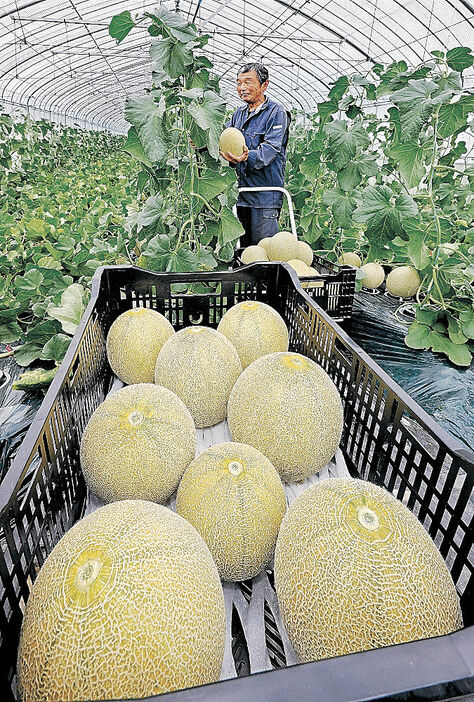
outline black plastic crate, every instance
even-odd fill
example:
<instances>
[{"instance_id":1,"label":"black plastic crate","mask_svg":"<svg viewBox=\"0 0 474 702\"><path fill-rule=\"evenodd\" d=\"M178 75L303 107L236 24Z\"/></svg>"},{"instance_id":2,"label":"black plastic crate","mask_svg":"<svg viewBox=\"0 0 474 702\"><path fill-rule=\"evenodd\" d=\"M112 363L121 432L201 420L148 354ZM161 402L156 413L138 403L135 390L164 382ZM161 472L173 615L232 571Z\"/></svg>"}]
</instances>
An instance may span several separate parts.
<instances>
[{"instance_id":1,"label":"black plastic crate","mask_svg":"<svg viewBox=\"0 0 474 702\"><path fill-rule=\"evenodd\" d=\"M310 297L336 321L341 323L351 318L355 291L356 267L334 263L323 257L314 254L312 266L319 272L319 276L305 276L301 278L300 283ZM240 258L244 248L237 248L234 253L234 269L245 265Z\"/></svg>"},{"instance_id":2,"label":"black plastic crate","mask_svg":"<svg viewBox=\"0 0 474 702\"><path fill-rule=\"evenodd\" d=\"M474 590L474 550L472 541L474 454L443 430L299 288L297 274L278 262L249 265L231 272L187 273L152 273L131 266L99 268L94 277L91 300L59 371L0 489L2 555L0 559L1 598L0 617L0 684L5 700L13 700L17 644L25 603L40 566L63 534L84 514L86 490L79 463L79 441L88 418L109 392L112 376L105 354L106 333L118 314L134 306L148 306L165 314L177 330L193 323L215 327L226 310L241 300L256 299L269 303L282 314L289 328L291 350L307 355L325 368L339 389L344 404L344 428L341 446L350 474L386 487L408 506L429 531L449 567L461 599L465 628L450 635L250 675L148 699L203 700L322 700L326 701L419 698L437 700L474 691L474 612L472 606ZM209 293L183 294L183 283L208 287Z\"/></svg>"}]
</instances>

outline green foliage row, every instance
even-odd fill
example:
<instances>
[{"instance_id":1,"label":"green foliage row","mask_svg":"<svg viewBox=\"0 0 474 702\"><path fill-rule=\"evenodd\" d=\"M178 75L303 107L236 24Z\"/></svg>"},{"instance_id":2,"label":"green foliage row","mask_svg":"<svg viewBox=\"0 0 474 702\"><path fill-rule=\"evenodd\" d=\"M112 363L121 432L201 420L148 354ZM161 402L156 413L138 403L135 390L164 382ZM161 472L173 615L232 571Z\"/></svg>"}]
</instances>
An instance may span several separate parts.
<instances>
[{"instance_id":1,"label":"green foliage row","mask_svg":"<svg viewBox=\"0 0 474 702\"><path fill-rule=\"evenodd\" d=\"M375 261L393 266L412 265L419 271L422 281L415 307L416 320L409 328L405 343L414 348L425 348L444 353L457 365L469 366L472 358L474 330L474 197L474 168L468 158L469 129L474 107L474 97L463 85L462 71L474 64L474 57L468 48L459 47L446 52L434 51L431 59L410 70L403 60L388 66L374 65L367 75L340 76L308 125L297 125L292 138L287 170L289 187L297 213L297 224L304 237L319 253L335 260L344 251L359 251L366 262Z\"/></svg>"},{"instance_id":2,"label":"green foliage row","mask_svg":"<svg viewBox=\"0 0 474 702\"><path fill-rule=\"evenodd\" d=\"M22 116L13 117L4 112L0 118L0 343L16 345L15 360L24 367L38 360L60 364L87 303L91 278L98 265L130 262L131 239L127 231L130 212L138 209L134 176L139 171L120 150L124 142L123 138L53 125L44 121L35 122Z\"/></svg>"}]
</instances>

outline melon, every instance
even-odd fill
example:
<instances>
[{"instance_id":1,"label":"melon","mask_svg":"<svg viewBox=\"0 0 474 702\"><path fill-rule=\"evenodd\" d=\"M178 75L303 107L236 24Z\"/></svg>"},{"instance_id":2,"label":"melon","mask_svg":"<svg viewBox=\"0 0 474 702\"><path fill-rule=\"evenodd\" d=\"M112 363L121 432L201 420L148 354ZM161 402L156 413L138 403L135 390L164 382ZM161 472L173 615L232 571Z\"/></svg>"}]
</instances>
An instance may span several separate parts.
<instances>
[{"instance_id":1,"label":"melon","mask_svg":"<svg viewBox=\"0 0 474 702\"><path fill-rule=\"evenodd\" d=\"M394 269L388 274L386 281L386 288L393 296L404 298L409 298L414 296L417 292L421 283L420 277L416 269L410 266L402 266Z\"/></svg>"},{"instance_id":2,"label":"melon","mask_svg":"<svg viewBox=\"0 0 474 702\"><path fill-rule=\"evenodd\" d=\"M190 413L181 399L168 389L151 384L137 384L127 386L108 396L91 416L82 437L80 449L80 457L83 474L90 489L105 502L128 499L141 499L164 503L176 489L185 470L195 456L196 439L194 422Z\"/></svg>"},{"instance_id":3,"label":"melon","mask_svg":"<svg viewBox=\"0 0 474 702\"><path fill-rule=\"evenodd\" d=\"M230 392L235 382L242 371L242 366L236 349L226 337L215 329L203 326L185 327L173 335L163 346L156 362L155 375L155 383L168 388L181 398L193 417L196 427L200 428L214 425L225 419L227 411L227 404Z\"/></svg>"},{"instance_id":4,"label":"melon","mask_svg":"<svg viewBox=\"0 0 474 702\"><path fill-rule=\"evenodd\" d=\"M288 261L292 259L297 259L300 251L299 247L299 243L296 237L291 232L281 231L272 236L268 247L269 259L275 261Z\"/></svg>"},{"instance_id":5,"label":"melon","mask_svg":"<svg viewBox=\"0 0 474 702\"><path fill-rule=\"evenodd\" d=\"M313 251L308 243L303 241L298 241L299 253L298 258L304 262L307 266L311 266L313 259Z\"/></svg>"},{"instance_id":6,"label":"melon","mask_svg":"<svg viewBox=\"0 0 474 702\"><path fill-rule=\"evenodd\" d=\"M350 265L354 267L360 268L362 263L360 256L354 252L344 252L338 259L338 263L345 265Z\"/></svg>"},{"instance_id":7,"label":"melon","mask_svg":"<svg viewBox=\"0 0 474 702\"><path fill-rule=\"evenodd\" d=\"M258 246L264 248L268 255L269 248L269 245L271 241L272 237L265 237L258 242Z\"/></svg>"},{"instance_id":8,"label":"melon","mask_svg":"<svg viewBox=\"0 0 474 702\"><path fill-rule=\"evenodd\" d=\"M254 577L268 565L273 555L278 531L286 509L286 498L283 486L276 470L265 456L253 447L238 443L229 442L212 446L193 461L184 474L179 487L176 504L177 512L194 526L204 539L215 561L221 578L225 580L240 581Z\"/></svg>"},{"instance_id":9,"label":"melon","mask_svg":"<svg viewBox=\"0 0 474 702\"><path fill-rule=\"evenodd\" d=\"M223 130L219 139L219 149L227 154L229 152L236 156L240 156L243 154L245 145L245 138L242 132L236 128L230 127Z\"/></svg>"},{"instance_id":10,"label":"melon","mask_svg":"<svg viewBox=\"0 0 474 702\"><path fill-rule=\"evenodd\" d=\"M263 261L268 261L269 259L266 250L262 247L258 245L250 245L243 250L241 255L241 259L244 264L249 264L254 262Z\"/></svg>"},{"instance_id":11,"label":"melon","mask_svg":"<svg viewBox=\"0 0 474 702\"><path fill-rule=\"evenodd\" d=\"M301 284L303 288L310 288L319 287L319 288L323 286L323 281L302 280ZM308 266L305 275L313 277L319 277L320 273L314 267Z\"/></svg>"},{"instance_id":12,"label":"melon","mask_svg":"<svg viewBox=\"0 0 474 702\"><path fill-rule=\"evenodd\" d=\"M385 275L383 267L379 264L371 262L372 263L367 263L360 267L360 271L364 272L364 277L360 279L362 286L367 288L374 289L379 287L382 283L384 279Z\"/></svg>"},{"instance_id":13,"label":"melon","mask_svg":"<svg viewBox=\"0 0 474 702\"><path fill-rule=\"evenodd\" d=\"M243 369L259 357L271 353L279 351L287 351L289 342L288 329L283 319L276 310L264 303L256 301L248 300L233 306L222 317L217 329L221 333L230 341L237 350Z\"/></svg>"},{"instance_id":14,"label":"melon","mask_svg":"<svg viewBox=\"0 0 474 702\"><path fill-rule=\"evenodd\" d=\"M106 505L81 520L65 534L47 558L32 589L22 626L18 658L18 681L22 702L62 702L77 700L135 699L217 681L221 670L225 641L225 611L222 587L215 564L203 539L186 520L165 507L147 501L129 500Z\"/></svg>"},{"instance_id":15,"label":"melon","mask_svg":"<svg viewBox=\"0 0 474 702\"><path fill-rule=\"evenodd\" d=\"M362 480L347 478L331 478L317 483L302 494L292 503L281 525L275 553L275 584L282 617L290 640L300 660L306 662L450 633L462 627L462 617L458 597L450 574L440 554L426 531L409 509L384 489Z\"/></svg>"},{"instance_id":16,"label":"melon","mask_svg":"<svg viewBox=\"0 0 474 702\"><path fill-rule=\"evenodd\" d=\"M334 455L341 438L343 416L341 399L336 387L326 372L312 360L300 354L287 352L277 352L259 358L244 370L231 392L228 407L228 423L233 441L249 444L261 451L275 467L284 481L301 481L318 472Z\"/></svg>"},{"instance_id":17,"label":"melon","mask_svg":"<svg viewBox=\"0 0 474 702\"><path fill-rule=\"evenodd\" d=\"M295 271L299 277L304 276L310 275L309 268L304 262L299 259L292 259L287 262Z\"/></svg>"},{"instance_id":18,"label":"melon","mask_svg":"<svg viewBox=\"0 0 474 702\"><path fill-rule=\"evenodd\" d=\"M106 343L107 357L113 372L125 383L153 383L154 369L158 354L164 342L174 334L173 328L169 321L161 314L156 311L146 308L136 308L127 311L118 316L112 324L108 333Z\"/></svg>"}]
</instances>

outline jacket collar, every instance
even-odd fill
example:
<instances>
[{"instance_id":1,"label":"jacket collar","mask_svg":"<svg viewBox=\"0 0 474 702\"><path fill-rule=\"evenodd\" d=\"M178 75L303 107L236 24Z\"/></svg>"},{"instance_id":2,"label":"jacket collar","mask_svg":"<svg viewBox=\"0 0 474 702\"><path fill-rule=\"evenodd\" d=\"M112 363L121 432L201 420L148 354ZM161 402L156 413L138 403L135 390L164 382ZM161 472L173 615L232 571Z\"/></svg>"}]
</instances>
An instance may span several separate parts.
<instances>
[{"instance_id":1,"label":"jacket collar","mask_svg":"<svg viewBox=\"0 0 474 702\"><path fill-rule=\"evenodd\" d=\"M247 105L243 105L239 108L238 108L242 113L246 115L246 118L249 118L254 115L259 113L264 109L268 107L269 101L270 101L268 97L266 96L264 101L256 110L250 111L249 110Z\"/></svg>"}]
</instances>

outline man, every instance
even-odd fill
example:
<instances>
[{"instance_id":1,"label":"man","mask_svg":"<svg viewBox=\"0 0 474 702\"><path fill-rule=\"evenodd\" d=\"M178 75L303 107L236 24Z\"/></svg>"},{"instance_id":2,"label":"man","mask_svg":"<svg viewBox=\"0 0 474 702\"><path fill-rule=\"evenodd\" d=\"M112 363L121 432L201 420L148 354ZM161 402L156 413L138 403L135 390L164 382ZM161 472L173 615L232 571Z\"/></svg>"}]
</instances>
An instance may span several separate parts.
<instances>
[{"instance_id":1,"label":"man","mask_svg":"<svg viewBox=\"0 0 474 702\"><path fill-rule=\"evenodd\" d=\"M235 127L244 134L246 146L242 155L238 157L230 152L220 152L222 157L228 161L231 166L236 168L239 187L267 187L274 186L283 187L289 127L291 116L282 106L264 95L269 82L267 69L261 63L250 63L242 66L237 78L237 91L240 97L246 104L236 110L226 127ZM237 215L245 231L241 239L242 247L258 243L261 239L274 235L278 230L278 222L284 195L277 191L239 193L237 204Z\"/></svg>"}]
</instances>

